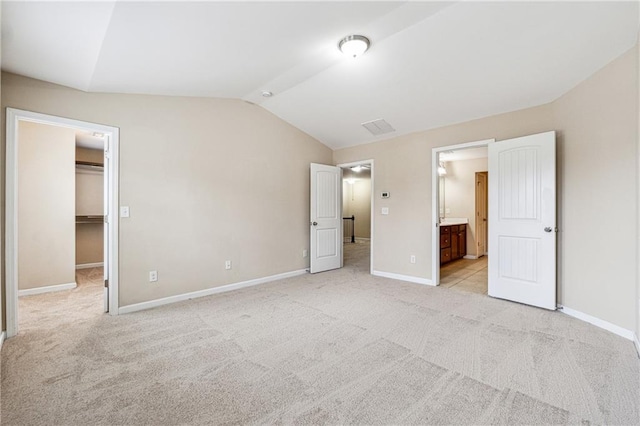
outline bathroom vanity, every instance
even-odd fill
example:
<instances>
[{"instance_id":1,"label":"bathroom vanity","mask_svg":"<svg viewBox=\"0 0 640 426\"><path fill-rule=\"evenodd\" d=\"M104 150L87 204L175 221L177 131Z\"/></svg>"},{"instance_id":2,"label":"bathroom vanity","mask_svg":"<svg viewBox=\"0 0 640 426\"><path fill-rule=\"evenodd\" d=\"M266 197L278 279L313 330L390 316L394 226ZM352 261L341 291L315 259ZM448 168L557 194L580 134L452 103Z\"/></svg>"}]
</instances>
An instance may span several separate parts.
<instances>
[{"instance_id":1,"label":"bathroom vanity","mask_svg":"<svg viewBox=\"0 0 640 426\"><path fill-rule=\"evenodd\" d=\"M466 254L466 235L468 223L467 219L452 220L448 219L440 223L439 229L440 235L440 265L464 257Z\"/></svg>"}]
</instances>

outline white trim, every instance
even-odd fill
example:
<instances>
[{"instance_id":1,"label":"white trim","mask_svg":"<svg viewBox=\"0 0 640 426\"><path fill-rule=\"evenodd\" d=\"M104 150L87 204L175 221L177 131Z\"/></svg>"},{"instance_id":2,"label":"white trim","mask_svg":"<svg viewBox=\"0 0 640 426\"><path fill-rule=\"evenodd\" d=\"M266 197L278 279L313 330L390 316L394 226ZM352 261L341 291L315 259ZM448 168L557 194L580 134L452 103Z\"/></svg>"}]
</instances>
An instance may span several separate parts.
<instances>
[{"instance_id":1,"label":"white trim","mask_svg":"<svg viewBox=\"0 0 640 426\"><path fill-rule=\"evenodd\" d=\"M439 153L447 151L483 147L495 142L495 138L483 140L433 148L432 149L431 179L432 183L432 248L432 274L431 285L439 285L440 273L440 254L439 229L439 177L437 172L438 168Z\"/></svg>"},{"instance_id":2,"label":"white trim","mask_svg":"<svg viewBox=\"0 0 640 426\"><path fill-rule=\"evenodd\" d=\"M409 282L426 285L433 285L431 280L423 278L393 273L381 271L375 271L375 269L371 275L382 277Z\"/></svg>"},{"instance_id":3,"label":"white trim","mask_svg":"<svg viewBox=\"0 0 640 426\"><path fill-rule=\"evenodd\" d=\"M108 214L109 222L109 231L107 237L110 249L104 255L108 259L109 297L110 314L117 315L118 311L118 232L119 218L118 214L119 140L119 128L109 126L12 108L6 108L6 128L5 231L5 257L6 337L10 338L18 333L18 237L17 201L18 145L18 121L26 121L63 127L90 132L102 132L105 136L105 151L109 147L110 160L108 169L104 169L105 177L109 180L108 205L110 210Z\"/></svg>"},{"instance_id":4,"label":"white trim","mask_svg":"<svg viewBox=\"0 0 640 426\"><path fill-rule=\"evenodd\" d=\"M475 260L479 258L478 256L472 255L466 255L462 257L465 259Z\"/></svg>"},{"instance_id":5,"label":"white trim","mask_svg":"<svg viewBox=\"0 0 640 426\"><path fill-rule=\"evenodd\" d=\"M308 273L307 269L303 269L250 280L207 289L153 300L125 306L119 308L119 314L125 314L153 308L174 303L231 291L292 277L302 275Z\"/></svg>"},{"instance_id":6,"label":"white trim","mask_svg":"<svg viewBox=\"0 0 640 426\"><path fill-rule=\"evenodd\" d=\"M86 269L99 267L103 267L105 263L101 262L96 262L98 263L93 263L77 264L75 268L77 269L75 270L82 269Z\"/></svg>"},{"instance_id":7,"label":"white trim","mask_svg":"<svg viewBox=\"0 0 640 426\"><path fill-rule=\"evenodd\" d=\"M634 342L635 333L632 331L600 319L576 310L566 307L567 306L558 305L560 311L570 316L581 320L611 332Z\"/></svg>"},{"instance_id":8,"label":"white trim","mask_svg":"<svg viewBox=\"0 0 640 426\"><path fill-rule=\"evenodd\" d=\"M0 350L2 349L3 343L6 337L6 335L4 331L0 332Z\"/></svg>"},{"instance_id":9,"label":"white trim","mask_svg":"<svg viewBox=\"0 0 640 426\"><path fill-rule=\"evenodd\" d=\"M370 239L369 239L371 243L370 248L370 274L374 274L374 248L375 212L375 194L376 192L374 182L375 182L374 163L373 158L368 160L362 160L353 162L337 164L336 166L342 168L346 168L353 167L359 165L370 165L370 174L371 186L370 195L371 199L370 218ZM356 240L358 239L356 236Z\"/></svg>"},{"instance_id":10,"label":"white trim","mask_svg":"<svg viewBox=\"0 0 640 426\"><path fill-rule=\"evenodd\" d=\"M634 341L635 347L639 357L640 357L640 341L637 334L634 333Z\"/></svg>"},{"instance_id":11,"label":"white trim","mask_svg":"<svg viewBox=\"0 0 640 426\"><path fill-rule=\"evenodd\" d=\"M62 284L39 287L28 289L18 290L18 296L20 297L24 296L28 296L40 294L67 290L71 290L77 288L76 282L72 282L70 283L66 283Z\"/></svg>"},{"instance_id":12,"label":"white trim","mask_svg":"<svg viewBox=\"0 0 640 426\"><path fill-rule=\"evenodd\" d=\"M360 241L369 242L371 239L372 238L356 237L355 238L356 241Z\"/></svg>"}]
</instances>

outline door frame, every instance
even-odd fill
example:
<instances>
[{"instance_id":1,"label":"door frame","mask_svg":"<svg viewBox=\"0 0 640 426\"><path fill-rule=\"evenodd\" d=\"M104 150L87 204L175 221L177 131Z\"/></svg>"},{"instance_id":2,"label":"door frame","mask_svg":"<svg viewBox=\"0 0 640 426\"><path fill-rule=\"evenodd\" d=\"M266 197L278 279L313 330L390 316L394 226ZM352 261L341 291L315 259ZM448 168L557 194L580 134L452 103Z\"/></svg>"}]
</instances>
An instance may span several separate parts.
<instances>
[{"instance_id":1,"label":"door frame","mask_svg":"<svg viewBox=\"0 0 640 426\"><path fill-rule=\"evenodd\" d=\"M354 167L360 165L370 165L371 190L370 193L371 200L370 217L370 269L369 273L373 274L374 269L373 264L374 266L374 217L375 205L374 207L375 196L374 173L374 162L373 158L368 160L362 160L353 162L337 164L336 166L342 168L347 168ZM343 255L344 257L344 250Z\"/></svg>"},{"instance_id":2,"label":"door frame","mask_svg":"<svg viewBox=\"0 0 640 426\"><path fill-rule=\"evenodd\" d=\"M108 207L106 220L109 224L109 233L103 237L108 239L109 249L104 255L108 266L109 288L108 294L109 310L110 315L118 315L119 306L118 301L118 236L119 220L118 211L119 189L119 129L115 127L29 111L12 108L6 108L6 180L5 185L6 195L5 218L5 264L6 326L7 338L14 336L18 333L18 228L18 121L25 121L91 132L99 132L104 134L105 140L105 155L109 156L108 166L105 170L104 178L108 183L108 192L105 197Z\"/></svg>"},{"instance_id":3,"label":"door frame","mask_svg":"<svg viewBox=\"0 0 640 426\"><path fill-rule=\"evenodd\" d=\"M495 138L482 140L432 148L431 181L432 179L432 266L431 283L436 286L440 284L440 249L439 226L439 179L438 172L439 158L440 154L446 151L485 147L495 142Z\"/></svg>"}]
</instances>

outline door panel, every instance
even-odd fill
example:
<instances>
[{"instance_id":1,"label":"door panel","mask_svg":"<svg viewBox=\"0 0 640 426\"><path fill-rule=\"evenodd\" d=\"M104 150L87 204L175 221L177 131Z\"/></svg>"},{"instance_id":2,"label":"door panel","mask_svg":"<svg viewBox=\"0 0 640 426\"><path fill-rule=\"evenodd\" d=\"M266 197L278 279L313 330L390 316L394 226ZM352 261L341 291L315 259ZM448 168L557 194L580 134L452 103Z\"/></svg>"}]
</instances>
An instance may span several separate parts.
<instances>
[{"instance_id":1,"label":"door panel","mask_svg":"<svg viewBox=\"0 0 640 426\"><path fill-rule=\"evenodd\" d=\"M342 170L337 167L311 163L310 213L310 272L315 273L342 267Z\"/></svg>"},{"instance_id":2,"label":"door panel","mask_svg":"<svg viewBox=\"0 0 640 426\"><path fill-rule=\"evenodd\" d=\"M489 244L494 255L489 256L489 295L549 309L556 309L556 190L555 167L555 131L489 144Z\"/></svg>"}]
</instances>

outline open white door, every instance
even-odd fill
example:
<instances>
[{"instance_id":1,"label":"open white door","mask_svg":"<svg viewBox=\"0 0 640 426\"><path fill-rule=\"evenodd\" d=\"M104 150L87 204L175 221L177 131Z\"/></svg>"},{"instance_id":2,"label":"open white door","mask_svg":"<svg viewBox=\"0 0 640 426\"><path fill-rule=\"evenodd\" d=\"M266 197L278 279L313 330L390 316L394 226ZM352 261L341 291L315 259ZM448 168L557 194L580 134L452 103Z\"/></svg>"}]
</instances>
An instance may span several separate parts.
<instances>
[{"instance_id":1,"label":"open white door","mask_svg":"<svg viewBox=\"0 0 640 426\"><path fill-rule=\"evenodd\" d=\"M490 248L488 292L490 296L554 310L556 305L556 189L555 132L548 132L489 144L489 244Z\"/></svg>"},{"instance_id":2,"label":"open white door","mask_svg":"<svg viewBox=\"0 0 640 426\"><path fill-rule=\"evenodd\" d=\"M315 273L339 268L343 265L342 248L342 170L337 167L311 163L310 190L310 272Z\"/></svg>"},{"instance_id":3,"label":"open white door","mask_svg":"<svg viewBox=\"0 0 640 426\"><path fill-rule=\"evenodd\" d=\"M103 213L104 217L103 240L103 264L104 286L104 311L105 313L109 312L109 234L110 219L109 214L110 210L109 189L109 170L110 172L109 155L110 141L108 137L105 137L104 156L103 195Z\"/></svg>"}]
</instances>

